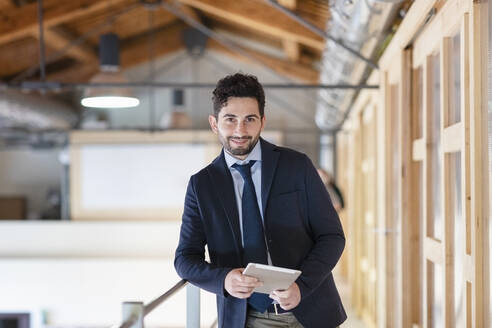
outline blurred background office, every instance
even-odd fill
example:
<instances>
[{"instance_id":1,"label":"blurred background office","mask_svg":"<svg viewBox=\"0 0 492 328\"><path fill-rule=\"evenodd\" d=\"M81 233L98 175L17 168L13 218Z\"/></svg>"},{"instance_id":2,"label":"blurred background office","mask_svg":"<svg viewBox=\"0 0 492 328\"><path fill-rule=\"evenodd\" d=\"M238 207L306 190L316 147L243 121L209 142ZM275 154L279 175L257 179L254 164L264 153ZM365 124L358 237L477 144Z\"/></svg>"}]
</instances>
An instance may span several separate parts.
<instances>
[{"instance_id":1,"label":"blurred background office","mask_svg":"<svg viewBox=\"0 0 492 328\"><path fill-rule=\"evenodd\" d=\"M172 261L177 243L186 185L190 176L218 156L221 146L208 126L208 115L212 112L211 93L220 77L240 71L256 75L265 88L267 121L264 139L306 153L321 171L337 205L347 239L346 250L335 271L350 318L342 327L490 327L492 321L490 239L492 123L492 5L489 1L455 0L107 0L0 0L0 327L107 327L122 322L122 301L150 302L179 282ZM145 327L186 327L190 299L199 302L193 308L202 327L213 327L216 321L215 296L199 290L200 300L182 288L145 317Z\"/></svg>"}]
</instances>

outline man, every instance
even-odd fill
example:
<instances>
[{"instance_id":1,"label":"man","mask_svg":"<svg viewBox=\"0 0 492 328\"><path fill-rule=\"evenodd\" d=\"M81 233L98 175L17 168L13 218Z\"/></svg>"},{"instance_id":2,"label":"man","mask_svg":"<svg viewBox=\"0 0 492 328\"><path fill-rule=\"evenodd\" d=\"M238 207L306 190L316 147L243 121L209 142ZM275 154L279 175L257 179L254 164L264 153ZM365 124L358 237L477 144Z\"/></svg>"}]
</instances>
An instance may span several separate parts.
<instances>
[{"instance_id":1,"label":"man","mask_svg":"<svg viewBox=\"0 0 492 328\"><path fill-rule=\"evenodd\" d=\"M213 93L214 114L209 117L210 126L223 145L223 151L212 163L190 178L186 195L179 244L176 251L175 266L179 275L197 286L217 295L218 321L220 327L230 328L241 327L296 327L317 328L336 327L345 320L346 316L331 273L344 248L345 240L339 219L316 169L306 155L268 143L259 136L265 125L264 107L265 103L264 91L256 77L237 73L219 81ZM249 262L262 263L299 270L303 273L288 289L274 292L270 295L253 293L254 288L262 284L257 279L243 275L242 271ZM204 252L205 244L208 248L210 263L205 261Z\"/></svg>"},{"instance_id":2,"label":"man","mask_svg":"<svg viewBox=\"0 0 492 328\"><path fill-rule=\"evenodd\" d=\"M317 171L329 194L333 205L337 213L345 208L344 199L341 191L337 185L334 177L328 172L322 168L318 168Z\"/></svg>"}]
</instances>

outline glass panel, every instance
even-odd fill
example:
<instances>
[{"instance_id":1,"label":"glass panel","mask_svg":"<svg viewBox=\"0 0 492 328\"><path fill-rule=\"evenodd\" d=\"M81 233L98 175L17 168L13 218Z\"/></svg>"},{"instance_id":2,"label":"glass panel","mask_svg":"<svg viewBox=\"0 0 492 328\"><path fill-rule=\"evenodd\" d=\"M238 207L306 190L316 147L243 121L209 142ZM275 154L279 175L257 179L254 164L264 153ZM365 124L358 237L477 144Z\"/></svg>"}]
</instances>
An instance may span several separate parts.
<instances>
[{"instance_id":1,"label":"glass panel","mask_svg":"<svg viewBox=\"0 0 492 328\"><path fill-rule=\"evenodd\" d=\"M399 201L399 186L400 174L399 157L400 159L399 150L399 109L398 94L399 90L398 85L391 85L391 143L391 147L392 183L392 198L393 196L392 206L393 228L397 227L397 222L399 219L399 210L400 206Z\"/></svg>"},{"instance_id":2,"label":"glass panel","mask_svg":"<svg viewBox=\"0 0 492 328\"><path fill-rule=\"evenodd\" d=\"M361 239L362 245L361 249L362 263L361 268L364 287L362 291L363 302L365 311L370 306L369 299L369 282L368 275L369 269L368 252L369 248L368 237L368 230L369 223L367 219L368 205L368 185L367 180L369 172L367 171L368 149L370 142L368 135L367 125L362 118L361 123L362 141L361 139L362 147L361 151L362 159L362 186L364 191L362 196L363 220L364 223L362 227Z\"/></svg>"},{"instance_id":3,"label":"glass panel","mask_svg":"<svg viewBox=\"0 0 492 328\"><path fill-rule=\"evenodd\" d=\"M430 160L431 170L431 176L429 180L430 185L429 188L430 192L429 197L429 205L431 209L428 221L428 236L441 240L443 235L442 203L441 192L442 184L441 171L442 173L441 148L441 109L440 94L441 90L440 75L440 57L439 53L431 57L429 71L430 76L429 95L430 112L431 114L429 132L429 140L431 144L431 156Z\"/></svg>"},{"instance_id":4,"label":"glass panel","mask_svg":"<svg viewBox=\"0 0 492 328\"><path fill-rule=\"evenodd\" d=\"M364 238L366 242L363 248L362 254L366 259L367 271L363 267L366 289L364 292L364 305L367 310L366 314L369 321L375 324L377 311L376 304L377 291L376 288L376 234L372 233L376 227L374 214L376 201L375 185L375 169L374 162L375 152L374 113L374 109L371 105L364 110L362 129L363 136L362 139L363 148L362 146L363 169L362 170L364 194L363 198L364 206L364 220L365 224L363 234Z\"/></svg>"},{"instance_id":5,"label":"glass panel","mask_svg":"<svg viewBox=\"0 0 492 328\"><path fill-rule=\"evenodd\" d=\"M414 83L413 94L413 101L414 107L413 113L414 117L413 122L415 122L415 129L413 137L415 139L419 139L423 137L423 121L422 123L423 115L423 80L422 67L417 67L419 68L413 70L413 79Z\"/></svg>"},{"instance_id":6,"label":"glass panel","mask_svg":"<svg viewBox=\"0 0 492 328\"><path fill-rule=\"evenodd\" d=\"M419 289L418 294L418 298L422 307L423 304L423 297L424 293L423 288L423 283L424 279L423 274L423 266L421 265L421 261L424 257L423 245L424 239L422 236L424 236L424 223L423 225L424 214L424 165L423 161L418 161L416 167L415 172L418 183L415 187L415 191L419 193L418 208L418 217L414 219L418 222L419 226L419 245L418 264L419 268L418 287ZM423 309L421 306L419 310L420 317L418 323L423 323Z\"/></svg>"},{"instance_id":7,"label":"glass panel","mask_svg":"<svg viewBox=\"0 0 492 328\"><path fill-rule=\"evenodd\" d=\"M391 147L391 219L391 223L390 230L395 231L400 225L400 210L401 206L400 197L400 185L401 173L399 140L400 142L399 131L400 110L399 105L399 85L391 85ZM395 232L388 240L391 249L392 264L395 269L398 262L399 234ZM397 288L399 275L396 274L392 280L392 296L394 301L398 300L400 289ZM397 313L392 312L392 326L396 325ZM397 310L396 306L392 309Z\"/></svg>"},{"instance_id":8,"label":"glass panel","mask_svg":"<svg viewBox=\"0 0 492 328\"><path fill-rule=\"evenodd\" d=\"M442 266L431 261L427 261L428 270L427 279L429 286L428 291L429 295L427 295L429 301L428 304L428 328L437 328L444 327L444 310L443 303L444 305L443 294L443 273Z\"/></svg>"},{"instance_id":9,"label":"glass panel","mask_svg":"<svg viewBox=\"0 0 492 328\"><path fill-rule=\"evenodd\" d=\"M472 304L472 284L468 281L466 281L466 304ZM471 306L467 306L466 309L467 312L466 317L466 327L472 327L472 310Z\"/></svg>"},{"instance_id":10,"label":"glass panel","mask_svg":"<svg viewBox=\"0 0 492 328\"><path fill-rule=\"evenodd\" d=\"M450 55L449 80L449 104L448 121L446 125L447 126L460 122L461 118L461 60L460 39L461 35L459 33L450 40L450 47L449 51Z\"/></svg>"},{"instance_id":11,"label":"glass panel","mask_svg":"<svg viewBox=\"0 0 492 328\"><path fill-rule=\"evenodd\" d=\"M456 327L465 327L465 291L463 290L464 284L464 272L465 236L465 228L462 207L462 182L461 159L461 152L447 154L447 162L449 166L449 176L448 178L450 182L450 199L453 205L452 209L452 213L450 213L451 220L454 220L454 237L453 248L454 258L454 295Z\"/></svg>"}]
</instances>

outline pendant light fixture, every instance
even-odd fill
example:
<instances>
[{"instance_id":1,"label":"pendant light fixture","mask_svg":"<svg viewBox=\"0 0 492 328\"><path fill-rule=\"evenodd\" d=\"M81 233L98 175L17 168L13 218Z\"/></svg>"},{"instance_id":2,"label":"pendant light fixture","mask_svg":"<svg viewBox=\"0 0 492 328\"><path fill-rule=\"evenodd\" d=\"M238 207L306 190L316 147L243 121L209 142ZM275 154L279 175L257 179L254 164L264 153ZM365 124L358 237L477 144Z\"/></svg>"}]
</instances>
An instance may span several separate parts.
<instances>
[{"instance_id":1,"label":"pendant light fixture","mask_svg":"<svg viewBox=\"0 0 492 328\"><path fill-rule=\"evenodd\" d=\"M119 40L116 34L111 33L102 35L101 34L99 48L100 72L90 79L90 83L102 84L107 83L127 83L128 81L125 77L119 70ZM139 106L140 100L134 96L129 88L113 87L89 87L85 89L81 103L84 107L99 108L127 108Z\"/></svg>"}]
</instances>

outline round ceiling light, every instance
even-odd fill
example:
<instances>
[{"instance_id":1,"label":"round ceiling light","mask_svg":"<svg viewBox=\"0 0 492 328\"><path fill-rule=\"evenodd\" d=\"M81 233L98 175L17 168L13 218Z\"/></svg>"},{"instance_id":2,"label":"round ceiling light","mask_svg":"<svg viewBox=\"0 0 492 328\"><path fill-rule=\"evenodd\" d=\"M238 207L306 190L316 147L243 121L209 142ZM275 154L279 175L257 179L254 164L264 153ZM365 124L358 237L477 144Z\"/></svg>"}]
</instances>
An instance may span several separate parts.
<instances>
[{"instance_id":1,"label":"round ceiling light","mask_svg":"<svg viewBox=\"0 0 492 328\"><path fill-rule=\"evenodd\" d=\"M116 96L97 96L93 97L87 97L82 99L81 103L84 107L97 108L130 108L138 106L140 103L139 99L134 97Z\"/></svg>"}]
</instances>

